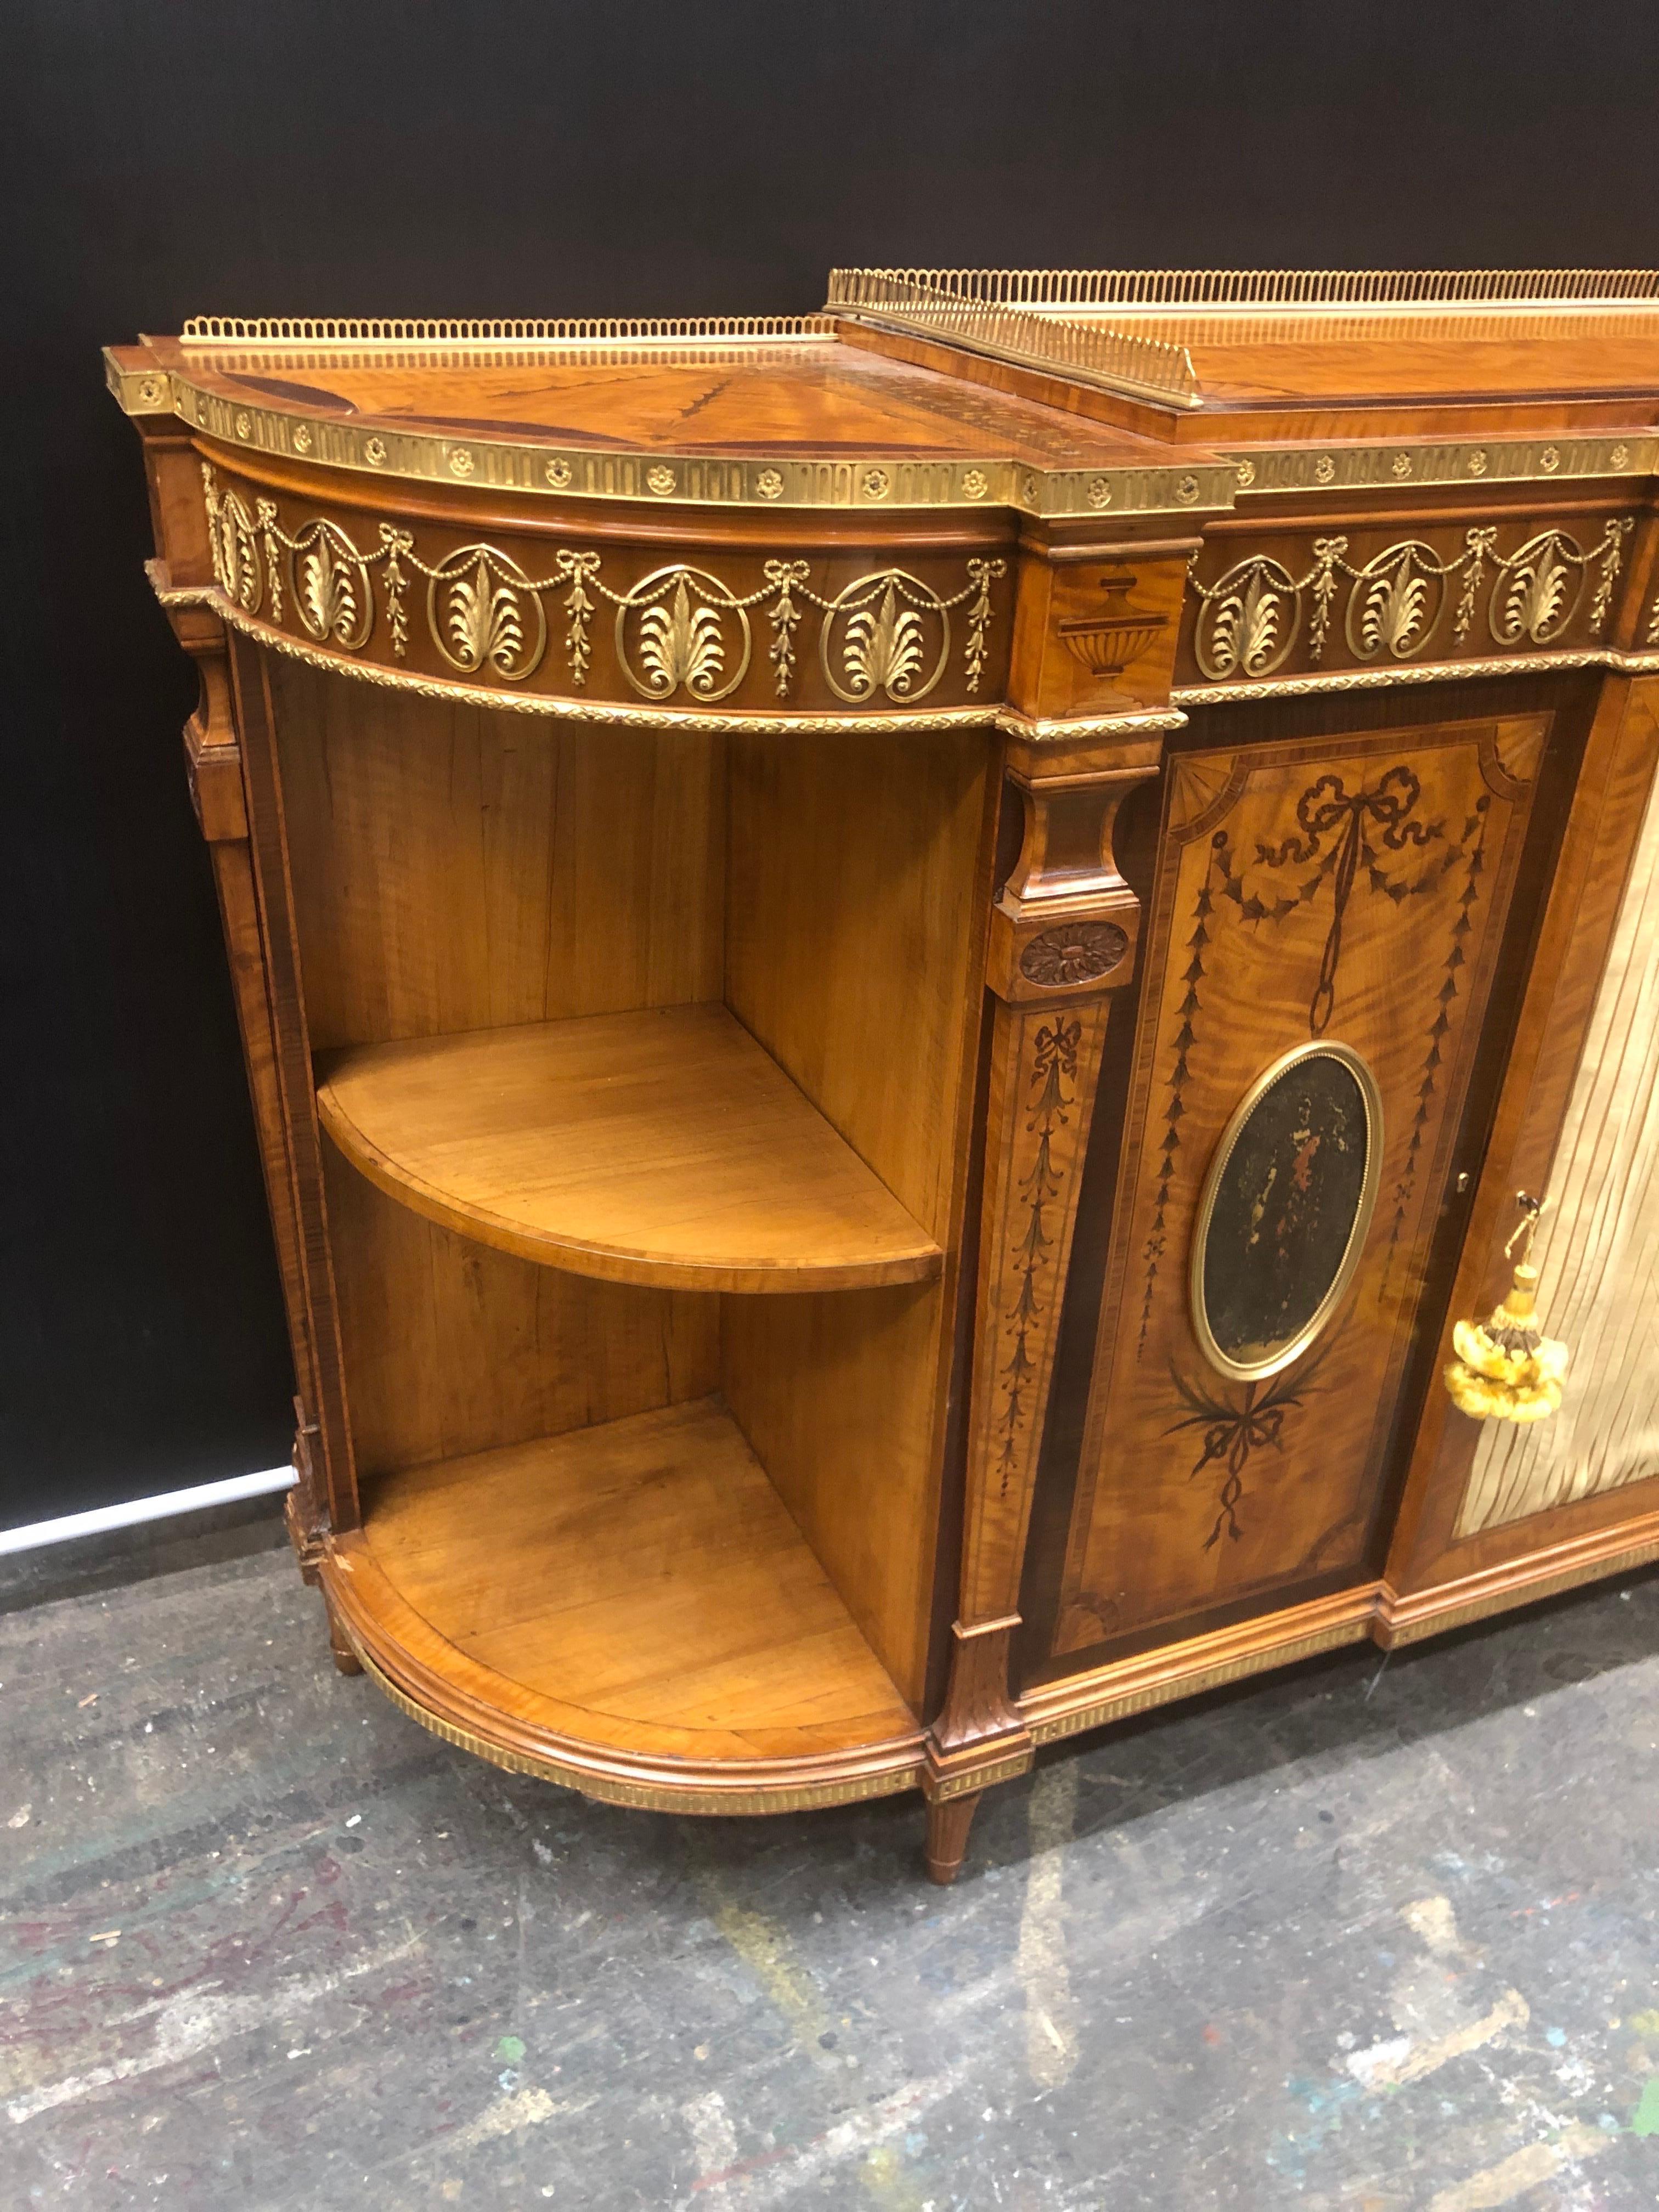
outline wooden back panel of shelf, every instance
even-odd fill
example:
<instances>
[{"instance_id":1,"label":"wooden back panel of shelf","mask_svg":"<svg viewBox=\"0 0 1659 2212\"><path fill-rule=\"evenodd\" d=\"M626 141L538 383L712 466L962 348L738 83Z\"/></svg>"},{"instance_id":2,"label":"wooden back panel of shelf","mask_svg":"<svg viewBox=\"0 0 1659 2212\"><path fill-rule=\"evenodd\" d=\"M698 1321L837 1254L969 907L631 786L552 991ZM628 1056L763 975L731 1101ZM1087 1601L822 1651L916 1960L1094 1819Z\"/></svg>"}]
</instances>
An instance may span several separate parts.
<instances>
[{"instance_id":1,"label":"wooden back panel of shelf","mask_svg":"<svg viewBox=\"0 0 1659 2212\"><path fill-rule=\"evenodd\" d=\"M724 961L724 769L720 738L693 733L586 728L487 711L465 703L376 692L272 657L289 846L313 1050L720 997Z\"/></svg>"},{"instance_id":2,"label":"wooden back panel of shelf","mask_svg":"<svg viewBox=\"0 0 1659 2212\"><path fill-rule=\"evenodd\" d=\"M382 1194L325 1142L323 1150L358 1472L366 1483L398 1470L521 1443L702 1396L718 1388L720 1376L720 1302L708 1297L600 1281L538 1265L457 1236Z\"/></svg>"},{"instance_id":3,"label":"wooden back panel of shelf","mask_svg":"<svg viewBox=\"0 0 1659 2212\"><path fill-rule=\"evenodd\" d=\"M939 1516L944 1415L962 1233L961 1213L984 933L990 888L988 802L991 750L982 732L942 731L893 739L866 734L782 741L750 735L731 739L726 999L739 1017L946 1251L945 1271L937 1285L805 1298L725 1300L722 1383L737 1419L884 1664L914 1705L922 1702Z\"/></svg>"}]
</instances>

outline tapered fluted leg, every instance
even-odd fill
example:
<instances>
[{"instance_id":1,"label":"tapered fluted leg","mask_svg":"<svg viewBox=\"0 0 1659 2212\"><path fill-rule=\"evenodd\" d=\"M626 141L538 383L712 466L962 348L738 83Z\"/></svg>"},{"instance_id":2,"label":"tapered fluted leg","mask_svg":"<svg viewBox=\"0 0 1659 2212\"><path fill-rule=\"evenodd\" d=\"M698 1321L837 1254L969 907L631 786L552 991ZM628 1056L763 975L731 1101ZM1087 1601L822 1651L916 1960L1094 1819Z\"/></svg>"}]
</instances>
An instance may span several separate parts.
<instances>
[{"instance_id":1,"label":"tapered fluted leg","mask_svg":"<svg viewBox=\"0 0 1659 2212\"><path fill-rule=\"evenodd\" d=\"M975 1792L927 1803L925 1857L928 1878L937 1884L946 1887L956 1881L964 1857L969 1831L982 1794Z\"/></svg>"}]
</instances>

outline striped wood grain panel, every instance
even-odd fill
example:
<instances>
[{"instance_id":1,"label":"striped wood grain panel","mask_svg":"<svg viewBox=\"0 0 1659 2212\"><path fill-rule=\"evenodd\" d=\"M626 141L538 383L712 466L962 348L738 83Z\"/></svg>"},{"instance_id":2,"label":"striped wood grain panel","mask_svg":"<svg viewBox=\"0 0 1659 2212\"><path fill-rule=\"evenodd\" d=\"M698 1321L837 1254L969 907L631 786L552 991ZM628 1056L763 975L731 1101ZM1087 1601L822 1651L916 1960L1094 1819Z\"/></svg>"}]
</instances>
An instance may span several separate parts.
<instances>
[{"instance_id":1,"label":"striped wood grain panel","mask_svg":"<svg viewBox=\"0 0 1659 2212\"><path fill-rule=\"evenodd\" d=\"M1481 1434L1457 1526L1459 1539L1659 1473L1659 785L1650 797L1560 1139L1548 1201L1533 1255L1540 1270L1540 1308L1547 1332L1568 1342L1572 1355L1565 1402L1557 1416L1524 1427L1491 1421Z\"/></svg>"}]
</instances>

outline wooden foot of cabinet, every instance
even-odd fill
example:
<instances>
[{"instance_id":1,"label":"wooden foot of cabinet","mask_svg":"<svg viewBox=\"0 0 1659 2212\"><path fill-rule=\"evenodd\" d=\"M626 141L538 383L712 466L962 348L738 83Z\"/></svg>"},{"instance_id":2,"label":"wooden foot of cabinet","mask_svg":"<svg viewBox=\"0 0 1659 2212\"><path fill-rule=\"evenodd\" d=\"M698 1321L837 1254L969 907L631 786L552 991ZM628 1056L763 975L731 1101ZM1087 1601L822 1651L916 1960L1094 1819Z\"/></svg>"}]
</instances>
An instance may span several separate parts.
<instances>
[{"instance_id":1,"label":"wooden foot of cabinet","mask_svg":"<svg viewBox=\"0 0 1659 2212\"><path fill-rule=\"evenodd\" d=\"M927 1805L924 1863L929 1880L940 1886L951 1886L957 1878L965 1854L970 1828L983 1793L976 1792L945 1800L931 1802Z\"/></svg>"},{"instance_id":2,"label":"wooden foot of cabinet","mask_svg":"<svg viewBox=\"0 0 1659 2212\"><path fill-rule=\"evenodd\" d=\"M363 1673L362 1663L331 1602L324 1595L331 1650L336 1669L343 1674L356 1675Z\"/></svg>"}]
</instances>

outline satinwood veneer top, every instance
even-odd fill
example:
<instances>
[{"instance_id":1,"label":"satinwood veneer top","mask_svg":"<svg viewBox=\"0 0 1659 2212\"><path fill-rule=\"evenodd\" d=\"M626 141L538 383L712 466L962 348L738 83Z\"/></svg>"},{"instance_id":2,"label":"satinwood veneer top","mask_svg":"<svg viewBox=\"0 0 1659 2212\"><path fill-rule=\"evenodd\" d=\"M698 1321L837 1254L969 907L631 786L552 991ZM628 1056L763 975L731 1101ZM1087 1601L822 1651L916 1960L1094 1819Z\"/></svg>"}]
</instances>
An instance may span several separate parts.
<instances>
[{"instance_id":1,"label":"satinwood veneer top","mask_svg":"<svg viewBox=\"0 0 1659 2212\"><path fill-rule=\"evenodd\" d=\"M758 509L1023 507L1033 512L1152 511L1227 504L1229 471L1212 459L1175 456L1129 428L1087 420L1042 403L975 389L957 377L840 341L831 323L811 321L786 334L591 342L225 345L160 337L106 352L109 384L134 414L173 414L227 446L394 477L568 496L750 505Z\"/></svg>"},{"instance_id":2,"label":"satinwood veneer top","mask_svg":"<svg viewBox=\"0 0 1659 2212\"><path fill-rule=\"evenodd\" d=\"M1005 507L1042 516L1206 513L1253 492L1650 473L1659 458L1659 283L1647 271L1388 276L836 271L826 315L724 324L379 324L208 321L106 355L110 384L129 412L177 416L219 444L258 454L457 486L650 502L891 510Z\"/></svg>"},{"instance_id":3,"label":"satinwood veneer top","mask_svg":"<svg viewBox=\"0 0 1659 2212\"><path fill-rule=\"evenodd\" d=\"M854 457L981 461L1008 456L1044 467L1141 458L1140 441L1073 421L1049 408L964 392L939 376L839 343L827 328L822 335L769 341L551 347L303 351L282 348L202 349L158 338L145 341L195 386L239 404L289 405L318 419L356 420L454 439L511 436L605 450L642 448L735 459L784 452L829 462Z\"/></svg>"}]
</instances>

